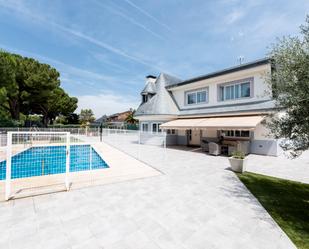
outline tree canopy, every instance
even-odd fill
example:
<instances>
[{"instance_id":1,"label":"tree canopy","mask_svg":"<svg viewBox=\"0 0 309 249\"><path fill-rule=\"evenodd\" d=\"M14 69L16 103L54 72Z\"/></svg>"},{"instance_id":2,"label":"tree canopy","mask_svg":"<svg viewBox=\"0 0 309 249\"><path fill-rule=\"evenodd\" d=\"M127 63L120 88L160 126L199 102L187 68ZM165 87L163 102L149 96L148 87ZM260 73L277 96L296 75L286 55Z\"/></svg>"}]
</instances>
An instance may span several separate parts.
<instances>
[{"instance_id":1,"label":"tree canopy","mask_svg":"<svg viewBox=\"0 0 309 249\"><path fill-rule=\"evenodd\" d=\"M271 132L276 138L282 138L281 146L285 151L289 151L294 158L299 155L305 150L309 149L309 16L307 16L305 24L300 27L300 35L296 37L284 37L277 42L271 49L270 56L274 63L274 68L270 81L273 91L273 96L276 101L277 109L284 111L279 115L274 115L269 124Z\"/></svg>"},{"instance_id":2,"label":"tree canopy","mask_svg":"<svg viewBox=\"0 0 309 249\"><path fill-rule=\"evenodd\" d=\"M80 122L83 126L88 125L92 122L95 121L95 118L92 110L90 109L81 109L80 115L79 116Z\"/></svg>"},{"instance_id":3,"label":"tree canopy","mask_svg":"<svg viewBox=\"0 0 309 249\"><path fill-rule=\"evenodd\" d=\"M137 124L138 122L138 120L134 118L135 110L131 110L133 111L129 114L125 120L128 124Z\"/></svg>"},{"instance_id":4,"label":"tree canopy","mask_svg":"<svg viewBox=\"0 0 309 249\"><path fill-rule=\"evenodd\" d=\"M46 126L49 122L54 120L57 115L67 115L73 112L77 107L77 99L68 95L60 86L60 74L56 69L47 64L41 63L34 59L20 56L20 55L9 53L4 51L0 51L0 107L1 113L8 113L12 120L20 120L20 115L21 113L25 115L34 114L42 115L43 123Z\"/></svg>"}]
</instances>

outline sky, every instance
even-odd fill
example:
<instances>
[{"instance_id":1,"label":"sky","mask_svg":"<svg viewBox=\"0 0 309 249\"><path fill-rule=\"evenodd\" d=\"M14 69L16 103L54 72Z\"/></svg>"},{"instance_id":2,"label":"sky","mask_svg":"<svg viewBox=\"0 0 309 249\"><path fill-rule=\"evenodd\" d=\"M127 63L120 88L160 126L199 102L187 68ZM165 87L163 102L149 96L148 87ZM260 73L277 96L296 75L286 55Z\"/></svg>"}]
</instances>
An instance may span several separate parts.
<instances>
[{"instance_id":1,"label":"sky","mask_svg":"<svg viewBox=\"0 0 309 249\"><path fill-rule=\"evenodd\" d=\"M104 114L110 114L138 107L140 100L140 92L145 84L145 75L157 75L161 72L171 74L183 80L237 65L240 55L247 62L266 57L269 50L278 37L298 34L300 25L305 21L306 14L309 14L309 0L303 0L147 0L0 0L0 48L50 64L61 73L61 85L69 95L77 97L79 101L77 112L82 108L91 108L97 118Z\"/></svg>"}]
</instances>

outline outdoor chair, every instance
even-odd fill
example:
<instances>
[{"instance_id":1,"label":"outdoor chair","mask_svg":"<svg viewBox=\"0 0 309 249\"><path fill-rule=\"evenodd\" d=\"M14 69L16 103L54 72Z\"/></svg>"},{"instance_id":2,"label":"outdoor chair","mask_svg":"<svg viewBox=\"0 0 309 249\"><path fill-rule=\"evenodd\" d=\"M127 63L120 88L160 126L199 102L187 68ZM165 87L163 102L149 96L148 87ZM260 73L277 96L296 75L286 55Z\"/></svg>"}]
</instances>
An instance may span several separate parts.
<instances>
[{"instance_id":1,"label":"outdoor chair","mask_svg":"<svg viewBox=\"0 0 309 249\"><path fill-rule=\"evenodd\" d=\"M201 141L201 145L202 151L207 152L209 151L209 142L207 140L203 139Z\"/></svg>"},{"instance_id":2,"label":"outdoor chair","mask_svg":"<svg viewBox=\"0 0 309 249\"><path fill-rule=\"evenodd\" d=\"M208 145L209 149L209 154L213 155L217 155L216 156L221 154L221 146L219 144L212 142L211 141Z\"/></svg>"}]
</instances>

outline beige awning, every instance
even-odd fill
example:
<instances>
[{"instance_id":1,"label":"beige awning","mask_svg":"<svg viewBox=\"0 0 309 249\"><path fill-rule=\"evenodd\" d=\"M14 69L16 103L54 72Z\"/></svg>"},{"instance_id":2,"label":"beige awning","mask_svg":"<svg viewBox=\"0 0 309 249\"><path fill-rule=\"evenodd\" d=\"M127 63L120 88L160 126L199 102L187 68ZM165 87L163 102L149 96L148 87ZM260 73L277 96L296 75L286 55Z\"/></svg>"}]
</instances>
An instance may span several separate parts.
<instances>
[{"instance_id":1,"label":"beige awning","mask_svg":"<svg viewBox=\"0 0 309 249\"><path fill-rule=\"evenodd\" d=\"M180 119L167 122L160 125L161 129L196 129L211 128L224 129L228 128L233 129L254 129L266 116L237 116L235 117L213 117L209 118L189 119Z\"/></svg>"},{"instance_id":2,"label":"beige awning","mask_svg":"<svg viewBox=\"0 0 309 249\"><path fill-rule=\"evenodd\" d=\"M188 129L197 127L199 123L206 119L204 118L200 118L198 119L179 119L167 122L160 125L160 128L163 129Z\"/></svg>"}]
</instances>

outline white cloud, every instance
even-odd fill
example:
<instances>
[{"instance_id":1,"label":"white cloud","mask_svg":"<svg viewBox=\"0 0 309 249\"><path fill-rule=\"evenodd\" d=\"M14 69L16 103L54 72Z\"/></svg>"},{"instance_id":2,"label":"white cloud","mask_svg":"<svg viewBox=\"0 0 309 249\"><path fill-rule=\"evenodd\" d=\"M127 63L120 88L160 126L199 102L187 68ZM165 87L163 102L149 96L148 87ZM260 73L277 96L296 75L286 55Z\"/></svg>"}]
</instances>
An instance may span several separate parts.
<instances>
[{"instance_id":1,"label":"white cloud","mask_svg":"<svg viewBox=\"0 0 309 249\"><path fill-rule=\"evenodd\" d=\"M107 9L112 12L112 13L117 15L125 19L131 23L141 28L147 32L148 32L158 38L164 40L165 38L159 34L152 30L148 28L142 23L137 21L131 17L125 14L125 13L110 6L107 6L106 3L102 4L101 2L96 2L101 6Z\"/></svg>"},{"instance_id":2,"label":"white cloud","mask_svg":"<svg viewBox=\"0 0 309 249\"><path fill-rule=\"evenodd\" d=\"M25 18L29 18L33 21L34 20L43 23L47 24L51 27L55 28L55 30L61 31L65 33L81 39L93 44L119 56L149 67L161 71L163 71L154 64L148 61L143 60L138 57L134 55L129 54L122 50L118 48L95 38L84 33L79 30L76 30L62 25L46 18L46 16L39 13L35 13L21 3L21 1L13 1L13 3L9 3L6 1L0 1L0 6L8 9L18 14L22 14ZM16 2L18 4L15 6Z\"/></svg>"},{"instance_id":3,"label":"white cloud","mask_svg":"<svg viewBox=\"0 0 309 249\"><path fill-rule=\"evenodd\" d=\"M244 10L236 9L234 10L226 16L226 23L230 25L231 24L233 24L242 18L245 14Z\"/></svg>"},{"instance_id":4,"label":"white cloud","mask_svg":"<svg viewBox=\"0 0 309 249\"><path fill-rule=\"evenodd\" d=\"M81 109L85 109L88 108L92 109L94 113L96 118L98 118L105 114L109 115L115 113L125 111L131 108L136 109L139 104L138 98L136 97L126 95L116 94L112 92L104 92L97 95L88 95L78 96L78 108L75 112L79 113Z\"/></svg>"},{"instance_id":5,"label":"white cloud","mask_svg":"<svg viewBox=\"0 0 309 249\"><path fill-rule=\"evenodd\" d=\"M160 25L164 27L170 31L173 31L170 27L153 16L148 12L142 8L135 4L129 0L125 0L127 3L148 17Z\"/></svg>"}]
</instances>

